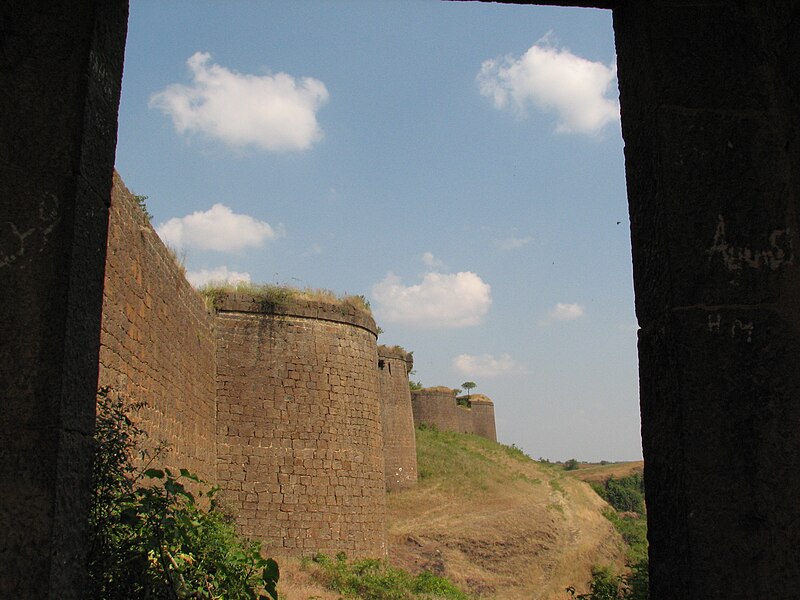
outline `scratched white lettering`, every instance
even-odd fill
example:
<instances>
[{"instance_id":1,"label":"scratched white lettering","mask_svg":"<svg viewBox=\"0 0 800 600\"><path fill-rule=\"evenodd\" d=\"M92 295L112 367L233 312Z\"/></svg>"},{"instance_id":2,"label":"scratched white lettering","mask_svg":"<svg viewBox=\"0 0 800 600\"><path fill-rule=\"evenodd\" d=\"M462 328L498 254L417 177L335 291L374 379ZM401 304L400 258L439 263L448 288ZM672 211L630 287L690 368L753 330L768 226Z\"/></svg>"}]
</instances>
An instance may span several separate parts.
<instances>
[{"instance_id":1,"label":"scratched white lettering","mask_svg":"<svg viewBox=\"0 0 800 600\"><path fill-rule=\"evenodd\" d=\"M751 248L731 246L728 242L726 236L726 223L723 215L718 215L718 220L713 240L713 244L706 252L711 261L715 256L719 256L727 270L731 272L741 271L744 267L756 268L767 267L774 271L785 265L790 265L794 263L793 238L790 228L773 230L768 237L768 248L757 250Z\"/></svg>"}]
</instances>

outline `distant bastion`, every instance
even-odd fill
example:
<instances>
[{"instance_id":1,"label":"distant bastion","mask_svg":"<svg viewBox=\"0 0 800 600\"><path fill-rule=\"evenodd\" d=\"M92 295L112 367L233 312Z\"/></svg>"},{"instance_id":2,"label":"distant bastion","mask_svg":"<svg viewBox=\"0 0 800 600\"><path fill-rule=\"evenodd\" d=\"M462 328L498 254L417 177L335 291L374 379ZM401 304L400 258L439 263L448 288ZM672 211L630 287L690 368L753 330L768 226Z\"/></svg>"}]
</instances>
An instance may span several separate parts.
<instances>
[{"instance_id":1,"label":"distant bastion","mask_svg":"<svg viewBox=\"0 0 800 600\"><path fill-rule=\"evenodd\" d=\"M457 391L450 388L440 386L420 389L411 391L413 415L415 426L423 424L435 427L440 430L462 433L473 433L496 442L496 432L493 402L487 397L481 394L457 397Z\"/></svg>"},{"instance_id":2,"label":"distant bastion","mask_svg":"<svg viewBox=\"0 0 800 600\"><path fill-rule=\"evenodd\" d=\"M413 369L413 356L398 346L391 347L380 345L378 349L378 370L379 392L382 411L385 469L387 490L391 491L415 485L417 481L417 466L415 433L408 374Z\"/></svg>"}]
</instances>

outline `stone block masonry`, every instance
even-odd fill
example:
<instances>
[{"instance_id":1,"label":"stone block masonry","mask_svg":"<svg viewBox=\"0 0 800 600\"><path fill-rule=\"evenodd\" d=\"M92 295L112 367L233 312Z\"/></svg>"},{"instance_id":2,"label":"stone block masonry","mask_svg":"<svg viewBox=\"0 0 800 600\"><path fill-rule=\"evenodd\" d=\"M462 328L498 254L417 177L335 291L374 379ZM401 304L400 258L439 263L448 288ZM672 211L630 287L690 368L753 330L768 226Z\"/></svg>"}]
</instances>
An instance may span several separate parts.
<instances>
[{"instance_id":1,"label":"stone block masonry","mask_svg":"<svg viewBox=\"0 0 800 600\"><path fill-rule=\"evenodd\" d=\"M379 395L381 403L384 445L383 450L385 462L386 486L389 491L405 488L417 484L416 442L408 375L413 367L413 356L398 346L391 347L378 346L378 371Z\"/></svg>"},{"instance_id":2,"label":"stone block masonry","mask_svg":"<svg viewBox=\"0 0 800 600\"><path fill-rule=\"evenodd\" d=\"M126 188L119 175L115 173L112 190L99 357L99 385L109 387L144 405L136 414L148 434L148 444L153 445L163 440L169 444L170 449L162 464L166 466L187 468L209 482L216 481L216 453L215 344L213 332L213 318L202 299L187 281L174 255L161 241L133 196Z\"/></svg>"},{"instance_id":3,"label":"stone block masonry","mask_svg":"<svg viewBox=\"0 0 800 600\"><path fill-rule=\"evenodd\" d=\"M217 426L218 480L244 534L262 541L270 555L310 555L318 552L377 557L385 556L385 489L381 408L378 396L376 326L366 311L342 304L296 298L278 306L241 293L217 298Z\"/></svg>"},{"instance_id":4,"label":"stone block masonry","mask_svg":"<svg viewBox=\"0 0 800 600\"><path fill-rule=\"evenodd\" d=\"M470 406L464 406L458 403L455 390L445 387L434 387L411 391L412 407L415 426L423 424L436 427L440 430L462 433L473 433L496 442L496 432L493 402L487 397L481 394L471 394L468 401L466 397L457 398L459 402L464 401L468 402Z\"/></svg>"},{"instance_id":5,"label":"stone block masonry","mask_svg":"<svg viewBox=\"0 0 800 600\"><path fill-rule=\"evenodd\" d=\"M460 433L474 433L473 417L471 407L458 403L456 405L456 418L458 425L457 431Z\"/></svg>"},{"instance_id":6,"label":"stone block masonry","mask_svg":"<svg viewBox=\"0 0 800 600\"><path fill-rule=\"evenodd\" d=\"M493 403L487 396L480 394L472 394L469 399L471 406L473 433L493 441L497 441L495 416Z\"/></svg>"},{"instance_id":7,"label":"stone block masonry","mask_svg":"<svg viewBox=\"0 0 800 600\"><path fill-rule=\"evenodd\" d=\"M422 424L433 426L441 430L459 432L461 425L455 399L455 391L450 388L439 386L412 391L412 407L415 426Z\"/></svg>"},{"instance_id":8,"label":"stone block masonry","mask_svg":"<svg viewBox=\"0 0 800 600\"><path fill-rule=\"evenodd\" d=\"M261 541L268 553L277 556L345 553L352 557L383 557L386 552L385 492L415 485L417 478L415 423L425 422L444 430L478 434L495 440L493 406L486 396L473 395L471 407L457 406L454 389L441 387L409 392L408 374L413 364L412 356L400 347L377 346L377 326L365 306L325 296L279 291L272 298L269 293L217 292L208 303L190 286L172 251L162 243L133 195L115 173L111 201L99 361L99 382L143 405L135 414L153 447L163 440L171 448L158 465L189 470L220 486L242 534Z\"/></svg>"}]
</instances>

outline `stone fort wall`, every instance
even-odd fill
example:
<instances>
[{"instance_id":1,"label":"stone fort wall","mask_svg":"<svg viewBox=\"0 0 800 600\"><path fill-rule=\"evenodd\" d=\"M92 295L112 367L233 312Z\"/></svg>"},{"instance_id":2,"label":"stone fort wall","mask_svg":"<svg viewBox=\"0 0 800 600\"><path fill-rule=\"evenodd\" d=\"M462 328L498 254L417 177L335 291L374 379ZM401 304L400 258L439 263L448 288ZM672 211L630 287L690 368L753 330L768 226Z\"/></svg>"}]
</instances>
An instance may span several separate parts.
<instances>
[{"instance_id":1,"label":"stone fort wall","mask_svg":"<svg viewBox=\"0 0 800 600\"><path fill-rule=\"evenodd\" d=\"M187 468L208 481L216 481L215 377L216 365L213 317L209 313L203 300L189 284L171 251L166 248L120 177L115 172L111 200L99 359L99 386L109 386L144 406L135 413L148 433L148 444L152 446L163 440L169 444L170 449L162 464L166 466Z\"/></svg>"},{"instance_id":2,"label":"stone fort wall","mask_svg":"<svg viewBox=\"0 0 800 600\"><path fill-rule=\"evenodd\" d=\"M453 389L445 387L431 387L411 391L413 416L416 427L422 424L434 426L443 431L460 431L460 421L455 399L456 395Z\"/></svg>"},{"instance_id":3,"label":"stone fort wall","mask_svg":"<svg viewBox=\"0 0 800 600\"><path fill-rule=\"evenodd\" d=\"M380 345L378 349L378 372L379 396L381 401L383 433L383 452L385 463L386 489L390 491L404 488L415 485L417 481L417 465L415 432L408 378L408 374L413 367L413 356L398 346L391 347Z\"/></svg>"},{"instance_id":4,"label":"stone fort wall","mask_svg":"<svg viewBox=\"0 0 800 600\"><path fill-rule=\"evenodd\" d=\"M473 433L496 442L497 440L495 416L493 403L487 396L480 394L471 394L469 400L471 407Z\"/></svg>"},{"instance_id":5,"label":"stone fort wall","mask_svg":"<svg viewBox=\"0 0 800 600\"><path fill-rule=\"evenodd\" d=\"M494 439L493 407L488 398L473 395L472 409L456 406L454 391L446 387L415 391L413 401L407 384L412 357L399 347L377 347L376 323L364 308L337 301L296 297L269 302L247 294L221 294L210 309L188 282L173 254L161 241L121 178L115 173L111 201L98 382L143 405L134 415L149 434L149 446L165 441L170 449L159 465L190 470L206 480L221 485L242 533L262 541L272 555L301 555L344 552L351 556L383 556L386 550L385 491L411 486L417 481L415 423L427 422L445 430L477 433Z\"/></svg>"},{"instance_id":6,"label":"stone fort wall","mask_svg":"<svg viewBox=\"0 0 800 600\"><path fill-rule=\"evenodd\" d=\"M467 401L466 397L456 398L456 391L446 387L432 387L411 391L413 418L416 426L423 424L436 427L440 430L462 433L472 433L496 441L496 434L493 402L486 396L479 394L470 395L468 407L457 403L457 399Z\"/></svg>"},{"instance_id":7,"label":"stone fort wall","mask_svg":"<svg viewBox=\"0 0 800 600\"><path fill-rule=\"evenodd\" d=\"M343 305L292 299L284 306L269 306L251 296L235 294L220 299L217 304L217 423L218 479L228 501L232 504L243 534L263 541L269 554L346 553L351 556L383 556L385 552L385 495L382 424L378 392L376 326L368 313Z\"/></svg>"}]
</instances>

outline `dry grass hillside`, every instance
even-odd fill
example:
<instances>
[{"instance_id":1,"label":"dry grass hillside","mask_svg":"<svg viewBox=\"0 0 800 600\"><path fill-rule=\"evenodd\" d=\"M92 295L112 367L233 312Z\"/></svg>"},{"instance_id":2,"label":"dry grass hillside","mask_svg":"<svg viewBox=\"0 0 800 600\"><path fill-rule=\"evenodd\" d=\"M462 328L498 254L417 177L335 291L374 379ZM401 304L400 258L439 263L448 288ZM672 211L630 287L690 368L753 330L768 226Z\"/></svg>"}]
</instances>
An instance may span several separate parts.
<instances>
[{"instance_id":1,"label":"dry grass hillside","mask_svg":"<svg viewBox=\"0 0 800 600\"><path fill-rule=\"evenodd\" d=\"M572 477L559 466L534 462L520 451L476 436L417 429L419 483L417 488L391 493L388 498L389 532L389 562L413 573L428 570L448 578L475 597L504 600L566 600L566 586L573 584L581 591L586 589L593 565L612 565L622 568L625 550L621 538L601 512L607 506L587 484ZM287 600L304 599L336 600L340 595L325 591L314 582L314 566L301 568L298 562L282 562L281 593Z\"/></svg>"},{"instance_id":2,"label":"dry grass hillside","mask_svg":"<svg viewBox=\"0 0 800 600\"><path fill-rule=\"evenodd\" d=\"M561 468L532 461L520 451L475 436L425 430L417 431L420 483L415 489L389 494L389 558L392 563L415 572L424 568L446 576L468 591L488 598L538 600L564 600L566 585L589 581L593 564L611 564L621 566L624 559L623 543L611 524L602 514L605 503L585 484L567 476Z\"/></svg>"},{"instance_id":3,"label":"dry grass hillside","mask_svg":"<svg viewBox=\"0 0 800 600\"><path fill-rule=\"evenodd\" d=\"M580 463L577 469L567 472L571 476L586 482L602 482L612 477L617 478L622 478L637 472L642 474L644 466L643 461L632 461L630 462L608 463L604 464L594 463Z\"/></svg>"}]
</instances>

